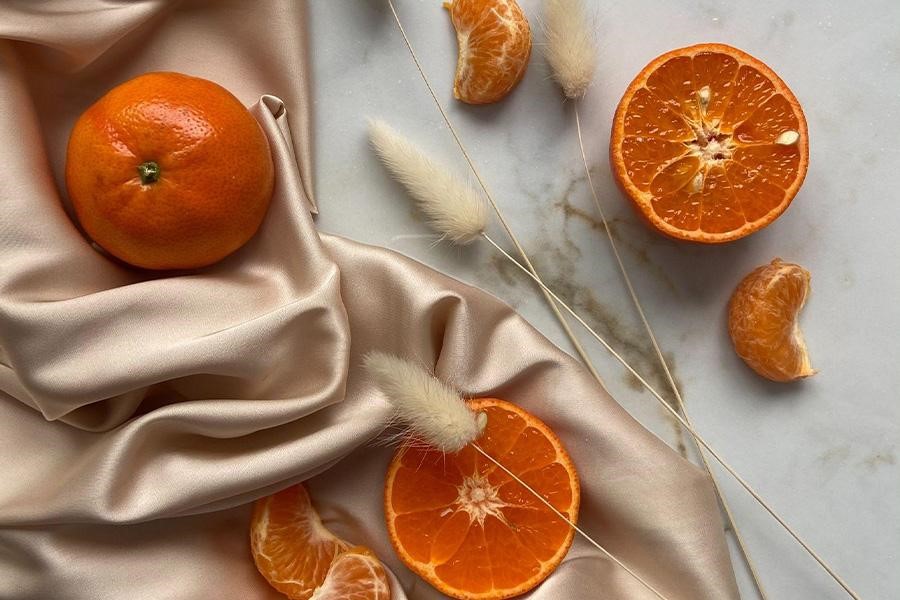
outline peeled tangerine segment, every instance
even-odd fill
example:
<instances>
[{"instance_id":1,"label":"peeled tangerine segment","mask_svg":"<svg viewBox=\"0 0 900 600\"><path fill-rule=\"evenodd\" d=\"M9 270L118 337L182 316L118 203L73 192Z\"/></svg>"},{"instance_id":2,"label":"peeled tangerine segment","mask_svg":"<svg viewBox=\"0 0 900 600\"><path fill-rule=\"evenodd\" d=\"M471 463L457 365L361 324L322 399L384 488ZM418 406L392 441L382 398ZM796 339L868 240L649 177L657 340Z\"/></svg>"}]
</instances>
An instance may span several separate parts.
<instances>
[{"instance_id":1,"label":"peeled tangerine segment","mask_svg":"<svg viewBox=\"0 0 900 600\"><path fill-rule=\"evenodd\" d=\"M811 368L806 346L797 322L799 313L805 303L810 287L810 274L803 267L776 259L771 263L757 268L744 278L733 293L729 307L729 330L736 352L755 372L772 381L787 382L811 376L816 372Z\"/></svg>"},{"instance_id":2,"label":"peeled tangerine segment","mask_svg":"<svg viewBox=\"0 0 900 600\"><path fill-rule=\"evenodd\" d=\"M443 4L450 12L451 20L456 31L459 50L454 89L456 99L472 104L484 104L498 101L507 95L521 80L528 65L532 44L530 26L524 13L515 0L452 0Z\"/></svg>"},{"instance_id":3,"label":"peeled tangerine segment","mask_svg":"<svg viewBox=\"0 0 900 600\"><path fill-rule=\"evenodd\" d=\"M257 501L251 521L251 553L261 575L276 589L291 600L390 600L390 589L384 568L372 552L361 546L352 546L335 536L323 525L304 486L299 484Z\"/></svg>"},{"instance_id":4,"label":"peeled tangerine segment","mask_svg":"<svg viewBox=\"0 0 900 600\"><path fill-rule=\"evenodd\" d=\"M390 588L385 571L380 562L366 547L356 546L337 556L332 563L325 580L322 585L315 590L310 600L390 600Z\"/></svg>"}]
</instances>

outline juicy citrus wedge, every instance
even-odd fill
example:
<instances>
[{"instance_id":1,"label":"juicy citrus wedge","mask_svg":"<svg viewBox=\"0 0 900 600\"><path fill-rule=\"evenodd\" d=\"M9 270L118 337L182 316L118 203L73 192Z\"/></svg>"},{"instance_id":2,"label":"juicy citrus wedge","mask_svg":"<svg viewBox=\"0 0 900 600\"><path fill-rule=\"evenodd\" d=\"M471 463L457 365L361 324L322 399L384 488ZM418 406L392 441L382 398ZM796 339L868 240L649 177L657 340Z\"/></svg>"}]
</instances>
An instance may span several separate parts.
<instances>
[{"instance_id":1,"label":"juicy citrus wedge","mask_svg":"<svg viewBox=\"0 0 900 600\"><path fill-rule=\"evenodd\" d=\"M456 31L458 44L458 56L454 86L454 94L457 99L470 104L483 104L495 102L506 96L524 75L531 53L531 33L527 19L515 0L453 0L444 3L444 7L449 11L452 23Z\"/></svg>"},{"instance_id":2,"label":"juicy citrus wedge","mask_svg":"<svg viewBox=\"0 0 900 600\"><path fill-rule=\"evenodd\" d=\"M349 544L332 534L322 523L304 486L300 483L256 502L251 523L251 551L258 570L274 588L292 600L389 600L390 592L383 566L370 551L361 547L349 548Z\"/></svg>"},{"instance_id":3,"label":"juicy citrus wedge","mask_svg":"<svg viewBox=\"0 0 900 600\"><path fill-rule=\"evenodd\" d=\"M799 190L808 169L808 136L806 120L797 99L783 81L763 62L739 50L722 44L702 44L672 51L655 59L641 71L627 89L615 113L610 145L611 166L617 181L641 215L652 227L671 237L705 243L717 243L738 239L765 227L783 213Z\"/></svg>"},{"instance_id":4,"label":"juicy citrus wedge","mask_svg":"<svg viewBox=\"0 0 900 600\"><path fill-rule=\"evenodd\" d=\"M322 585L315 590L310 600L390 600L390 589L384 569L379 561L370 550L360 545L338 555L332 563Z\"/></svg>"},{"instance_id":5,"label":"juicy citrus wedge","mask_svg":"<svg viewBox=\"0 0 900 600\"><path fill-rule=\"evenodd\" d=\"M468 445L457 453L445 455L437 451L410 447L399 450L389 467L385 489L385 514L392 544L403 562L441 592L454 598L478 600L509 598L529 591L546 578L560 563L573 541L573 529L518 483ZM513 404L498 399L479 399L468 402L471 409L487 413L487 425L477 444L541 494L573 522L577 517L581 493L575 468L557 436L540 420Z\"/></svg>"},{"instance_id":6,"label":"juicy citrus wedge","mask_svg":"<svg viewBox=\"0 0 900 600\"><path fill-rule=\"evenodd\" d=\"M796 320L806 300L810 287L810 273L798 265L784 262L777 258L770 264L757 268L744 278L734 292L730 301L728 318L729 330L737 354L757 373L773 381L786 382L811 376L816 372L811 366L806 346Z\"/></svg>"}]
</instances>

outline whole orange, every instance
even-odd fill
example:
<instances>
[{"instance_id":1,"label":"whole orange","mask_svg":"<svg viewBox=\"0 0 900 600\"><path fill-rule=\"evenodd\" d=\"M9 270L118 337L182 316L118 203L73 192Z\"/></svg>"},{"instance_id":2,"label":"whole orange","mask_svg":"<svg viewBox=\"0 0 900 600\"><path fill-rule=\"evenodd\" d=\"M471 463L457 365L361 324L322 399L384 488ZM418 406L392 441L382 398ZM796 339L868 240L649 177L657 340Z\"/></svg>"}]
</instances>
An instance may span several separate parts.
<instances>
[{"instance_id":1,"label":"whole orange","mask_svg":"<svg viewBox=\"0 0 900 600\"><path fill-rule=\"evenodd\" d=\"M107 252L132 265L150 269L188 269L210 265L238 249L254 235L263 220L273 191L274 169L267 141L257 121L233 94L211 81L172 72L147 73L115 87L83 113L76 123L69 139L65 177L69 195L77 216L86 233Z\"/></svg>"}]
</instances>

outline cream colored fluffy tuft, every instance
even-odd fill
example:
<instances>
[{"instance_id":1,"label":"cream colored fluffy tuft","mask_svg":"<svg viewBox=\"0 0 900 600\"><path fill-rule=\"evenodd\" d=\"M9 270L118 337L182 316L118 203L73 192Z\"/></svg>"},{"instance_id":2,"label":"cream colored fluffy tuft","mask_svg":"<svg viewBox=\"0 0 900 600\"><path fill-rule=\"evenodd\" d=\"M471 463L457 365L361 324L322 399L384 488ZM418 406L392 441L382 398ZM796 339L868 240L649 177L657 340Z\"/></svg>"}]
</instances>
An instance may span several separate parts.
<instances>
[{"instance_id":1,"label":"cream colored fluffy tuft","mask_svg":"<svg viewBox=\"0 0 900 600\"><path fill-rule=\"evenodd\" d=\"M466 244L475 240L485 230L487 217L485 202L472 186L456 177L428 157L411 142L381 120L372 120L369 125L370 142L392 176L405 186L427 218L428 224L445 238L456 244Z\"/></svg>"},{"instance_id":2,"label":"cream colored fluffy tuft","mask_svg":"<svg viewBox=\"0 0 900 600\"><path fill-rule=\"evenodd\" d=\"M386 396L395 409L397 418L410 427L415 436L442 452L450 453L457 452L480 435L485 425L485 415L473 412L457 392L419 366L398 357L380 352L371 352L364 359L365 369L374 379L378 387Z\"/></svg>"},{"instance_id":3,"label":"cream colored fluffy tuft","mask_svg":"<svg viewBox=\"0 0 900 600\"><path fill-rule=\"evenodd\" d=\"M593 78L597 62L595 43L595 37L582 0L544 0L543 27L546 42L543 48L544 54L553 71L554 77L561 86L566 97L574 100L584 95Z\"/></svg>"}]
</instances>

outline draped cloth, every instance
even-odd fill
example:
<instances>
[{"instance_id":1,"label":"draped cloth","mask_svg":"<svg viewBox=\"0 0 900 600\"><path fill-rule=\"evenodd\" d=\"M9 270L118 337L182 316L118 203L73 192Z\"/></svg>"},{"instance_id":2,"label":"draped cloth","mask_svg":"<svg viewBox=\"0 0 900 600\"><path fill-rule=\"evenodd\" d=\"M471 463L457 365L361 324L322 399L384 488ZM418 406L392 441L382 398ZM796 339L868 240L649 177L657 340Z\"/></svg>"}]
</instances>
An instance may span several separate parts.
<instances>
[{"instance_id":1,"label":"draped cloth","mask_svg":"<svg viewBox=\"0 0 900 600\"><path fill-rule=\"evenodd\" d=\"M305 4L291 0L199 2L85 0L78 2L6 2L0 10L0 470L0 599L278 599L254 567L249 551L248 527L252 500L304 480L326 524L345 539L371 547L389 568L395 599L442 597L400 564L389 544L381 504L384 472L394 450L375 444L390 409L359 366L365 353L376 348L411 358L454 382L466 396L497 396L520 404L547 422L565 442L583 480L581 526L673 600L738 598L714 493L707 478L632 419L573 359L552 345L503 302L393 252L318 233L314 225L309 110L314 93L308 77ZM79 114L111 87L145 71L174 70L217 81L250 106L270 142L276 167L275 197L260 231L244 248L212 267L195 272L154 274L124 267L91 248L74 223L62 180L68 132ZM644 599L653 595L578 537L564 563L530 596L537 599L592 598Z\"/></svg>"}]
</instances>

